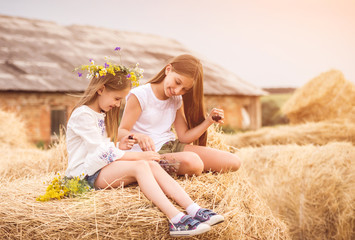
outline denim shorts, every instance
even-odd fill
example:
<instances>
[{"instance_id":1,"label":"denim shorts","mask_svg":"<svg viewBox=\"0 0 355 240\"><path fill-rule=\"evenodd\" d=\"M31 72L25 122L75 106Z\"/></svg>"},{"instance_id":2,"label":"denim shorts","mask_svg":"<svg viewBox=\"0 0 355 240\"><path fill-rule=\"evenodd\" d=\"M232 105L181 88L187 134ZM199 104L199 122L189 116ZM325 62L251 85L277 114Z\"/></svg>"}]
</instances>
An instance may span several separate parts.
<instances>
[{"instance_id":1,"label":"denim shorts","mask_svg":"<svg viewBox=\"0 0 355 240\"><path fill-rule=\"evenodd\" d=\"M92 175L90 176L86 176L85 178L87 181L90 187L96 190L99 190L100 188L95 187L95 182L101 170L101 169L99 170Z\"/></svg>"},{"instance_id":2,"label":"denim shorts","mask_svg":"<svg viewBox=\"0 0 355 240\"><path fill-rule=\"evenodd\" d=\"M182 143L177 139L174 141L169 141L164 144L158 152L160 154L172 153L179 152L183 152L184 148L186 144Z\"/></svg>"}]
</instances>

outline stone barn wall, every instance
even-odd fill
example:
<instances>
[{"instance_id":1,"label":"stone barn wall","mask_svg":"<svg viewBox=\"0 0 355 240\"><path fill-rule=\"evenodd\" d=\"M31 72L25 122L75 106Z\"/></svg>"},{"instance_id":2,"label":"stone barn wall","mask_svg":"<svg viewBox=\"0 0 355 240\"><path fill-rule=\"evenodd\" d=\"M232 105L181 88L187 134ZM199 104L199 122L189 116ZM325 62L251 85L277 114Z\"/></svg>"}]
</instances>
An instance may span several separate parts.
<instances>
[{"instance_id":1,"label":"stone barn wall","mask_svg":"<svg viewBox=\"0 0 355 240\"><path fill-rule=\"evenodd\" d=\"M71 111L79 98L74 96L76 94L56 93L26 92L16 92L2 92L0 96L0 105L3 110L16 112L27 124L29 137L34 143L42 142L46 144L50 143L56 135L54 133L59 134L59 125L66 125L68 119ZM239 96L229 96L205 95L205 105L208 111L215 107L219 107L225 110L225 126L236 129L240 129L246 127L252 129L256 129L261 127L261 110L259 97ZM245 126L245 121L243 125L242 108L244 108L250 117L250 122L249 126Z\"/></svg>"},{"instance_id":2,"label":"stone barn wall","mask_svg":"<svg viewBox=\"0 0 355 240\"><path fill-rule=\"evenodd\" d=\"M208 112L214 107L222 108L225 113L225 126L228 126L234 129L251 129L255 130L261 127L261 108L260 97L249 96L245 96L211 95L205 95L205 105ZM249 115L249 125L247 117ZM243 111L247 112L247 115Z\"/></svg>"},{"instance_id":3,"label":"stone barn wall","mask_svg":"<svg viewBox=\"0 0 355 240\"><path fill-rule=\"evenodd\" d=\"M62 93L44 93L22 92L2 92L0 96L0 105L3 110L16 112L26 123L30 139L35 143L42 142L48 144L55 136L52 130L58 134L59 125L53 126L54 122L66 125L67 119L78 98Z\"/></svg>"}]
</instances>

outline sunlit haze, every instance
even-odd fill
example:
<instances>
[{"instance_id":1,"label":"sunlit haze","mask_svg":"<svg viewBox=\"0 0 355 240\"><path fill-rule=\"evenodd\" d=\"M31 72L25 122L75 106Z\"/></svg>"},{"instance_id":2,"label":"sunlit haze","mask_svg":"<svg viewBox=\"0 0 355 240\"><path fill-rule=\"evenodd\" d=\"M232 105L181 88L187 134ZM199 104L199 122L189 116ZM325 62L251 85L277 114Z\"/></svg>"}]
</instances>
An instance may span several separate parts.
<instances>
[{"instance_id":1,"label":"sunlit haze","mask_svg":"<svg viewBox=\"0 0 355 240\"><path fill-rule=\"evenodd\" d=\"M121 30L154 34L175 39L193 51L233 72L246 81L260 87L299 87L322 72L335 68L343 72L346 79L355 83L355 0L270 0L266 1L256 0L221 0L217 1L205 0L182 0L178 1L136 0L125 1L111 0L103 1L77 0L72 1L64 0L58 1L36 0L16 0L8 1L1 0L0 14L52 21L64 25L76 24L81 25L91 25Z\"/></svg>"}]
</instances>

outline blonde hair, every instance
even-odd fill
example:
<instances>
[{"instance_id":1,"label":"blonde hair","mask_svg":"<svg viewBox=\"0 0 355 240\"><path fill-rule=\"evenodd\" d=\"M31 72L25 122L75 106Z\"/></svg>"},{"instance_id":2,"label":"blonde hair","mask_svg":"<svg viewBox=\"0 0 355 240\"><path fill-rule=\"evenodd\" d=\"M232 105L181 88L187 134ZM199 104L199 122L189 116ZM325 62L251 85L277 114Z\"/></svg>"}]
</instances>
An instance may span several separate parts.
<instances>
[{"instance_id":1,"label":"blonde hair","mask_svg":"<svg viewBox=\"0 0 355 240\"><path fill-rule=\"evenodd\" d=\"M168 64L172 65L172 70L177 73L193 79L194 83L192 89L183 95L182 94L183 101L184 111L187 123L189 129L193 128L201 123L205 120L204 96L203 93L203 69L200 60L193 56L188 54L184 54L176 57L170 60L166 66L154 77L148 82L151 83L159 83L163 81L166 77L165 70ZM206 146L207 136L207 130L193 143L197 145Z\"/></svg>"},{"instance_id":2,"label":"blonde hair","mask_svg":"<svg viewBox=\"0 0 355 240\"><path fill-rule=\"evenodd\" d=\"M76 104L71 113L77 108L83 105L89 105L97 99L98 95L97 91L104 86L108 91L117 90L123 90L131 87L132 83L130 79L128 79L125 73L121 72L117 73L116 71L116 75L108 74L101 76L94 76L91 80L87 88L81 97L78 103ZM116 144L118 140L117 137L119 122L119 117L120 107L113 107L110 111L106 112L105 123L106 127L106 131L109 138L113 140Z\"/></svg>"}]
</instances>

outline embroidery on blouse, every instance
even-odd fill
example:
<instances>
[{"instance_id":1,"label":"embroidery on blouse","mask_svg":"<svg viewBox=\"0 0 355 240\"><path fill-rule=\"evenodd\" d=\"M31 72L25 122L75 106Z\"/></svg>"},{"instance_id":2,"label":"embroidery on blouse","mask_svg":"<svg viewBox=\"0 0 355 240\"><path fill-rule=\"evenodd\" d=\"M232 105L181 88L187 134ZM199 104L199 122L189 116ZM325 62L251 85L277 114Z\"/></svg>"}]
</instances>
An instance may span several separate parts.
<instances>
[{"instance_id":1,"label":"embroidery on blouse","mask_svg":"<svg viewBox=\"0 0 355 240\"><path fill-rule=\"evenodd\" d=\"M105 129L105 123L103 119L99 119L98 122L98 126L101 130L102 137L104 135Z\"/></svg>"},{"instance_id":2,"label":"embroidery on blouse","mask_svg":"<svg viewBox=\"0 0 355 240\"><path fill-rule=\"evenodd\" d=\"M112 147L110 147L108 151L104 152L100 155L100 159L101 159L107 163L105 164L110 164L112 162L116 159L116 154L114 152Z\"/></svg>"}]
</instances>

